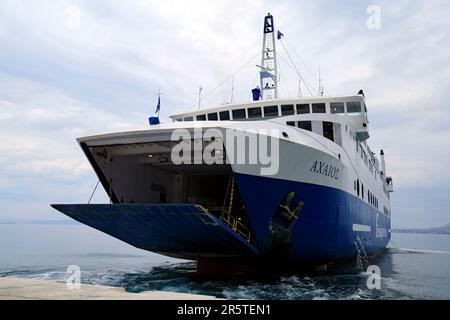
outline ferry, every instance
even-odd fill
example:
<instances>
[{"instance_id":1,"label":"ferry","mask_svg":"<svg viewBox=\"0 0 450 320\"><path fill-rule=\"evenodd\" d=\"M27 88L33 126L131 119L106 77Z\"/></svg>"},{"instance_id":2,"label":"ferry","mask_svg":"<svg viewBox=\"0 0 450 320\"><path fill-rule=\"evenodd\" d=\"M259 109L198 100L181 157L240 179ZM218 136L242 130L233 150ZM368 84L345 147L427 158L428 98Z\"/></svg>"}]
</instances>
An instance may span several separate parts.
<instances>
[{"instance_id":1,"label":"ferry","mask_svg":"<svg viewBox=\"0 0 450 320\"><path fill-rule=\"evenodd\" d=\"M148 129L95 135L78 138L77 141L110 199L110 204L52 204L53 208L76 220L138 248L172 257L197 261L199 271L211 272L222 269L226 272L239 271L251 262L254 266L277 265L326 267L337 262L356 259L363 262L383 251L391 237L391 214L390 195L393 191L393 178L387 175L383 150L378 155L370 149L368 110L363 90L353 95L325 96L321 93L313 97L278 98L277 43L283 35L275 29L273 16L269 14L264 19L263 46L259 68L260 84L252 90L254 101L198 108L171 116L172 122L160 123L159 117L150 117Z\"/></svg>"}]
</instances>

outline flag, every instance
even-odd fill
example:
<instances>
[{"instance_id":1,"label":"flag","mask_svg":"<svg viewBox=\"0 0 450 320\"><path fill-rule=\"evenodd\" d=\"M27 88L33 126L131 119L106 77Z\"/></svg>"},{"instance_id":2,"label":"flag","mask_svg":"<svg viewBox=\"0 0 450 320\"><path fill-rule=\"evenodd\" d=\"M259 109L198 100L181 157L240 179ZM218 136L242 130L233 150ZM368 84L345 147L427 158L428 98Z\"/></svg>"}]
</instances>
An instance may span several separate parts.
<instances>
[{"instance_id":1,"label":"flag","mask_svg":"<svg viewBox=\"0 0 450 320\"><path fill-rule=\"evenodd\" d=\"M279 31L277 31L277 39L279 40L285 35Z\"/></svg>"},{"instance_id":2,"label":"flag","mask_svg":"<svg viewBox=\"0 0 450 320\"><path fill-rule=\"evenodd\" d=\"M155 112L155 113L159 113L160 109L160 97L158 97L158 101L157 106Z\"/></svg>"}]
</instances>

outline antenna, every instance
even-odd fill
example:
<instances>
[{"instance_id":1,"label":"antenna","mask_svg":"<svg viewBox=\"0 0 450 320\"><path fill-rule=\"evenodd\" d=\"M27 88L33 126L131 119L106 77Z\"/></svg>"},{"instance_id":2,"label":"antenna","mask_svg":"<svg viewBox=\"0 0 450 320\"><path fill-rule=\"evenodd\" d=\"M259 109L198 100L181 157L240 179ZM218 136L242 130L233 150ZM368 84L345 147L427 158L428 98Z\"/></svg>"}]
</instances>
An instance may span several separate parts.
<instances>
[{"instance_id":1,"label":"antenna","mask_svg":"<svg viewBox=\"0 0 450 320\"><path fill-rule=\"evenodd\" d=\"M199 86L198 99L198 109L200 109L201 105L201 93L203 89L201 85Z\"/></svg>"},{"instance_id":2,"label":"antenna","mask_svg":"<svg viewBox=\"0 0 450 320\"><path fill-rule=\"evenodd\" d=\"M321 87L321 74L320 65L319 68L319 79L318 77L319 87L318 94L320 97Z\"/></svg>"},{"instance_id":3,"label":"antenna","mask_svg":"<svg viewBox=\"0 0 450 320\"><path fill-rule=\"evenodd\" d=\"M234 75L232 75L231 80L231 94L230 103L233 104L234 96Z\"/></svg>"},{"instance_id":4,"label":"antenna","mask_svg":"<svg viewBox=\"0 0 450 320\"><path fill-rule=\"evenodd\" d=\"M301 79L299 76L298 83L298 97L302 97L301 84Z\"/></svg>"},{"instance_id":5,"label":"antenna","mask_svg":"<svg viewBox=\"0 0 450 320\"><path fill-rule=\"evenodd\" d=\"M323 96L323 92L324 90L321 77L321 70L319 65L319 93L318 91L319 96Z\"/></svg>"},{"instance_id":6,"label":"antenna","mask_svg":"<svg viewBox=\"0 0 450 320\"><path fill-rule=\"evenodd\" d=\"M161 95L163 95L163 93L161 93L160 89L159 88L156 94L155 92L155 96L158 96L159 99Z\"/></svg>"},{"instance_id":7,"label":"antenna","mask_svg":"<svg viewBox=\"0 0 450 320\"><path fill-rule=\"evenodd\" d=\"M160 99L161 95L163 95L163 93L161 93L160 89L158 89L157 94L156 92L155 96L158 96L158 103L157 108L155 114L156 112L159 118L160 108Z\"/></svg>"},{"instance_id":8,"label":"antenna","mask_svg":"<svg viewBox=\"0 0 450 320\"><path fill-rule=\"evenodd\" d=\"M262 53L261 64L259 67L261 69L260 74L260 85L262 92L262 98L265 99L277 98L278 96L277 79L278 81L276 55L275 38L274 18L269 12L264 19L264 28Z\"/></svg>"}]
</instances>

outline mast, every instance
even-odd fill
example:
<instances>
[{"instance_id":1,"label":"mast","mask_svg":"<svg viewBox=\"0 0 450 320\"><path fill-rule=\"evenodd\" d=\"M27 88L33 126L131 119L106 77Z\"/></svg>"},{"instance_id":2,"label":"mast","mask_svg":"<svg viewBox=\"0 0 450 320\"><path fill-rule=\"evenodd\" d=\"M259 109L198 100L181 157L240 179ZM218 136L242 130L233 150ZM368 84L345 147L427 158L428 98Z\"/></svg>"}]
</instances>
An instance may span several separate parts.
<instances>
[{"instance_id":1,"label":"mast","mask_svg":"<svg viewBox=\"0 0 450 320\"><path fill-rule=\"evenodd\" d=\"M262 56L260 68L260 82L263 100L266 99L273 99L278 97L277 81L277 63L276 58L275 35L275 31L273 17L269 12L268 14L264 19L264 30L263 39Z\"/></svg>"}]
</instances>

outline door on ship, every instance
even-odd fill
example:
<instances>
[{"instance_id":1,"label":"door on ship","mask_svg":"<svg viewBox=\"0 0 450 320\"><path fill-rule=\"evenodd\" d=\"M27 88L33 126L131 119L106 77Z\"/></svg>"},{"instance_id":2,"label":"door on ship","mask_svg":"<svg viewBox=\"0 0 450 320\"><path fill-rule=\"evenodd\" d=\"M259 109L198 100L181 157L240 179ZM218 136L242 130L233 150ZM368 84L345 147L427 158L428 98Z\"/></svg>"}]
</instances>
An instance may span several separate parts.
<instances>
[{"instance_id":1,"label":"door on ship","mask_svg":"<svg viewBox=\"0 0 450 320\"><path fill-rule=\"evenodd\" d=\"M324 120L323 125L323 133L324 137L325 137L331 140L332 141L334 141L334 136L333 123L331 122L325 122Z\"/></svg>"}]
</instances>

